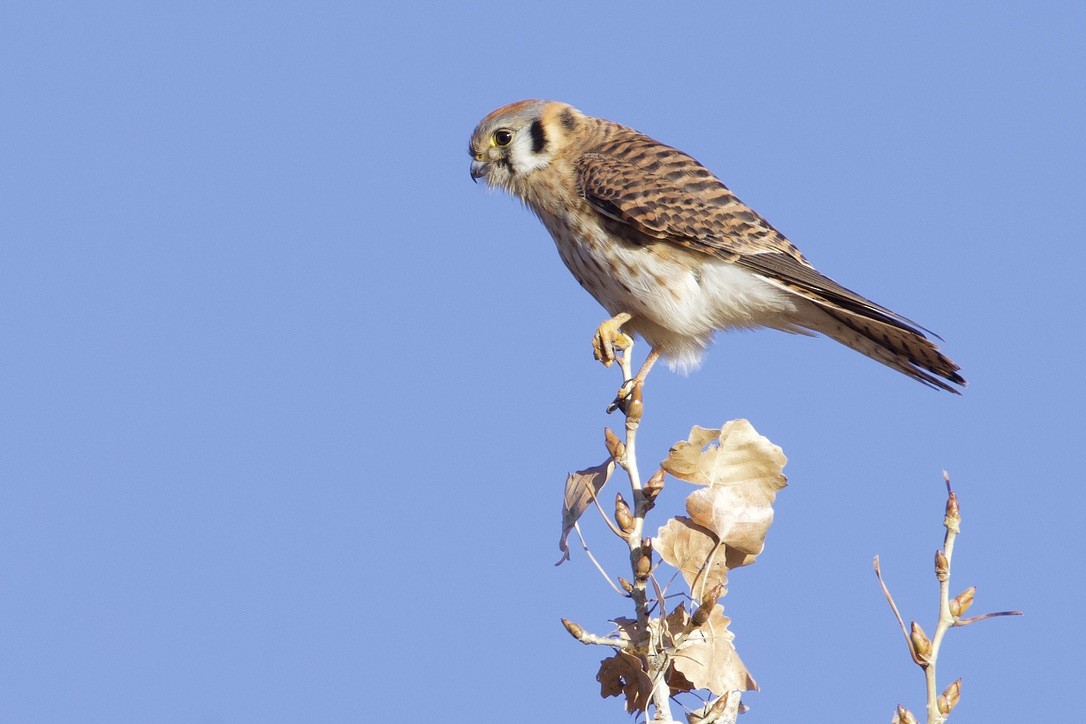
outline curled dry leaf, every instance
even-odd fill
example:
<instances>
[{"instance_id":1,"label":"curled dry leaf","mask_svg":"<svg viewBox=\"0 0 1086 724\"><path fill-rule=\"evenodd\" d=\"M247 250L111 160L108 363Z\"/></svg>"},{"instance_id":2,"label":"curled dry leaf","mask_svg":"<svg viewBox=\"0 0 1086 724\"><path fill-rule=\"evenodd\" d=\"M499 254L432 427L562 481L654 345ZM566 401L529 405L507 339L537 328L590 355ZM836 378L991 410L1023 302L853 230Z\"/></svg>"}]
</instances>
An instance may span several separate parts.
<instances>
[{"instance_id":1,"label":"curled dry leaf","mask_svg":"<svg viewBox=\"0 0 1086 724\"><path fill-rule=\"evenodd\" d=\"M772 504L775 491L769 492L743 485L705 488L694 491L686 500L687 511L693 521L709 529L730 548L754 556L762 553L765 538L774 516Z\"/></svg>"},{"instance_id":2,"label":"curled dry leaf","mask_svg":"<svg viewBox=\"0 0 1086 724\"><path fill-rule=\"evenodd\" d=\"M692 691L697 688L683 673L679 671L672 665L667 669L667 680L670 696L675 696L679 694Z\"/></svg>"},{"instance_id":3,"label":"curled dry leaf","mask_svg":"<svg viewBox=\"0 0 1086 724\"><path fill-rule=\"evenodd\" d=\"M648 634L642 630L635 619L624 617L619 617L611 620L617 626L612 635L616 635L619 639L640 645ZM691 691L697 688L684 675L673 667L669 667L667 674L667 682L672 696L681 693ZM682 631L689 617L681 603L668 617L665 626L672 638L675 633Z\"/></svg>"},{"instance_id":4,"label":"curled dry leaf","mask_svg":"<svg viewBox=\"0 0 1086 724\"><path fill-rule=\"evenodd\" d=\"M626 698L626 710L630 713L645 711L651 695L652 683L639 657L624 651L619 651L612 657L602 660L596 677L601 686L601 697L605 698L624 694Z\"/></svg>"},{"instance_id":5,"label":"curled dry leaf","mask_svg":"<svg viewBox=\"0 0 1086 724\"><path fill-rule=\"evenodd\" d=\"M600 465L572 473L567 478L563 500L562 519L562 533L560 539L560 549L563 553L562 558L554 565L558 565L570 559L567 537L582 514L592 502L593 494L598 495L609 479L614 469L614 461L609 459Z\"/></svg>"},{"instance_id":6,"label":"curled dry leaf","mask_svg":"<svg viewBox=\"0 0 1086 724\"><path fill-rule=\"evenodd\" d=\"M693 427L688 440L675 444L661 466L677 478L708 487L692 492L686 502L687 510L693 522L713 532L728 548L753 557L762 551L766 534L773 519L773 505L776 493L788 483L782 471L787 460L780 448L756 432L747 420L734 420L727 423L719 431Z\"/></svg>"},{"instance_id":7,"label":"curled dry leaf","mask_svg":"<svg viewBox=\"0 0 1086 724\"><path fill-rule=\"evenodd\" d=\"M723 607L715 605L706 623L693 629L682 641L677 649L670 652L674 668L698 689L707 689L719 696L734 690L757 690L757 685L740 659L733 644L734 634L726 629L731 620L723 615ZM690 619L684 609L667 617L668 630L674 640L686 627Z\"/></svg>"},{"instance_id":8,"label":"curled dry leaf","mask_svg":"<svg viewBox=\"0 0 1086 724\"><path fill-rule=\"evenodd\" d=\"M664 526L660 527L653 543L654 548L663 560L680 571L692 590L697 580L699 590L710 590L717 585L726 586L728 566L726 546L717 551L717 540L712 532L694 523L688 518L679 516L671 519Z\"/></svg>"},{"instance_id":9,"label":"curled dry leaf","mask_svg":"<svg viewBox=\"0 0 1086 724\"><path fill-rule=\"evenodd\" d=\"M636 620L628 617L618 617L610 620L616 625L616 631L618 638L635 643L638 643L641 637L641 633Z\"/></svg>"},{"instance_id":10,"label":"curled dry leaf","mask_svg":"<svg viewBox=\"0 0 1086 724\"><path fill-rule=\"evenodd\" d=\"M783 487L786 481L780 471L787 461L780 447L758 434L746 419L728 421L719 431L694 426L687 441L680 441L673 446L660 466L675 477L695 484L723 485L766 478L778 481L777 488Z\"/></svg>"},{"instance_id":11,"label":"curled dry leaf","mask_svg":"<svg viewBox=\"0 0 1086 724\"><path fill-rule=\"evenodd\" d=\"M687 712L688 724L711 724L715 722L735 722L738 715L748 710L739 699L739 692L730 692L721 696L698 710Z\"/></svg>"},{"instance_id":12,"label":"curled dry leaf","mask_svg":"<svg viewBox=\"0 0 1086 724\"><path fill-rule=\"evenodd\" d=\"M703 457L703 448L711 442L720 438L720 431L693 426L687 441L681 441L672 446L666 459L661 463L661 467L676 478L689 482L707 484L710 470L703 470L702 466L711 462Z\"/></svg>"}]
</instances>

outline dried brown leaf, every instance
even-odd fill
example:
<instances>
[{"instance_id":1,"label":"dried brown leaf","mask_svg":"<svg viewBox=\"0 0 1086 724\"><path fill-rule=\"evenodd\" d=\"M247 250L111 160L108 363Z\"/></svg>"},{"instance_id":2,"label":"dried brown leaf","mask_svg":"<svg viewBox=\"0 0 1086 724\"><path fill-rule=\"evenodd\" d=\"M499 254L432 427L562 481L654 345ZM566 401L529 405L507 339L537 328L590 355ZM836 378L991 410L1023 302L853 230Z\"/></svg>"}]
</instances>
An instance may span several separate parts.
<instances>
[{"instance_id":1,"label":"dried brown leaf","mask_svg":"<svg viewBox=\"0 0 1086 724\"><path fill-rule=\"evenodd\" d=\"M698 580L699 590L710 590L718 584L726 587L729 564L726 548L713 552L717 547L717 540L712 532L696 524L688 518L679 516L669 520L664 526L660 527L653 543L654 550L670 565L680 570L691 589ZM712 554L712 562L706 567L707 562ZM701 574L703 568L707 569Z\"/></svg>"},{"instance_id":2,"label":"dried brown leaf","mask_svg":"<svg viewBox=\"0 0 1086 724\"><path fill-rule=\"evenodd\" d=\"M664 621L664 627L668 634L669 640L672 640L684 630L690 619L688 612L683 604L679 604L671 613L667 615Z\"/></svg>"},{"instance_id":3,"label":"dried brown leaf","mask_svg":"<svg viewBox=\"0 0 1086 724\"><path fill-rule=\"evenodd\" d=\"M618 617L610 620L616 625L616 632L619 638L628 641L636 643L640 637L640 630L635 619L624 617Z\"/></svg>"},{"instance_id":4,"label":"dried brown leaf","mask_svg":"<svg viewBox=\"0 0 1086 724\"><path fill-rule=\"evenodd\" d=\"M772 505L776 491L770 491L747 484L736 484L727 486L701 488L690 494L686 501L687 512L694 522L710 530L730 548L755 557L762 552L766 535L774 517Z\"/></svg>"},{"instance_id":5,"label":"dried brown leaf","mask_svg":"<svg viewBox=\"0 0 1086 724\"><path fill-rule=\"evenodd\" d=\"M786 480L780 471L788 461L780 448L759 434L746 419L728 421L719 431L694 426L687 440L676 443L660 466L675 477L695 484L712 485L726 485L744 482L764 481L778 489L784 487Z\"/></svg>"},{"instance_id":6,"label":"dried brown leaf","mask_svg":"<svg viewBox=\"0 0 1086 724\"><path fill-rule=\"evenodd\" d=\"M676 443L661 466L676 477L693 483L708 486L693 492L686 500L687 511L693 522L709 530L731 550L751 557L748 563L763 550L766 533L773 519L772 506L776 493L788 483L782 471L787 460L780 448L756 432L747 420L734 420L725 424L719 431L693 427L688 441Z\"/></svg>"},{"instance_id":7,"label":"dried brown leaf","mask_svg":"<svg viewBox=\"0 0 1086 724\"><path fill-rule=\"evenodd\" d=\"M734 722L738 714L745 713L748 709L739 701L732 702L730 697L735 695L738 700L738 694L730 693L719 697L698 710L687 712L688 724L711 724L715 722Z\"/></svg>"},{"instance_id":8,"label":"dried brown leaf","mask_svg":"<svg viewBox=\"0 0 1086 724\"><path fill-rule=\"evenodd\" d=\"M667 681L671 697L681 693L692 691L697 688L681 671L678 671L673 665L668 668L667 675Z\"/></svg>"},{"instance_id":9,"label":"dried brown leaf","mask_svg":"<svg viewBox=\"0 0 1086 724\"><path fill-rule=\"evenodd\" d=\"M600 465L572 473L567 478L563 500L562 521L562 532L559 545L563 554L556 566L570 559L570 554L567 539L570 532L587 507L592 503L593 493L597 496L609 479L614 469L614 461L609 459Z\"/></svg>"},{"instance_id":10,"label":"dried brown leaf","mask_svg":"<svg viewBox=\"0 0 1086 724\"><path fill-rule=\"evenodd\" d=\"M709 690L719 696L733 690L757 690L757 685L738 656L733 643L734 634L726 629L731 620L723 615L723 607L716 605L706 623L690 632L676 651L672 652L674 667L686 677L696 688ZM669 616L669 628L672 621Z\"/></svg>"},{"instance_id":11,"label":"dried brown leaf","mask_svg":"<svg viewBox=\"0 0 1086 724\"><path fill-rule=\"evenodd\" d=\"M612 657L602 660L596 677L601 686L601 697L605 698L622 694L626 696L626 710L630 713L645 711L651 695L652 682L639 657L624 651L619 651Z\"/></svg>"},{"instance_id":12,"label":"dried brown leaf","mask_svg":"<svg viewBox=\"0 0 1086 724\"><path fill-rule=\"evenodd\" d=\"M672 446L666 459L661 463L661 467L675 477L690 482L700 482L702 459L702 449L709 443L719 438L719 431L693 426L687 441L681 441Z\"/></svg>"}]
</instances>

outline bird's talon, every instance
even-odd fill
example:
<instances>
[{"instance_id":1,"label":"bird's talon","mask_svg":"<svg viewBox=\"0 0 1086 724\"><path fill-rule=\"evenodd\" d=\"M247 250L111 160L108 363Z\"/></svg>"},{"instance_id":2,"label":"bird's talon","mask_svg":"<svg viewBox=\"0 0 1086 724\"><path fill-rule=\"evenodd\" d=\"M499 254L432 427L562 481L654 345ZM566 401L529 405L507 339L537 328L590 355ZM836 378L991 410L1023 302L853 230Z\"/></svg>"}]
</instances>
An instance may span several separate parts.
<instances>
[{"instance_id":1,"label":"bird's talon","mask_svg":"<svg viewBox=\"0 0 1086 724\"><path fill-rule=\"evenodd\" d=\"M609 368L616 360L616 351L623 352L631 347L633 343L633 339L620 330L622 324L629 320L629 315L619 315L600 324L593 339L594 358Z\"/></svg>"}]
</instances>

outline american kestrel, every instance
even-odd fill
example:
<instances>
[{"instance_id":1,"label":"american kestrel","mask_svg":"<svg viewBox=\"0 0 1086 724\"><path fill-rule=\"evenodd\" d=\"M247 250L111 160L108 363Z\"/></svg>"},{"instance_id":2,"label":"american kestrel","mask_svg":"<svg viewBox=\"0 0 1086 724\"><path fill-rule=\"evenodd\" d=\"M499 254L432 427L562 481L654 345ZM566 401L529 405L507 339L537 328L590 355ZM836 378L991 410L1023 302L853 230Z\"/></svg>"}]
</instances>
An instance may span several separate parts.
<instances>
[{"instance_id":1,"label":"american kestrel","mask_svg":"<svg viewBox=\"0 0 1086 724\"><path fill-rule=\"evenodd\" d=\"M580 284L613 316L596 335L596 355L606 363L614 359L610 344L620 334L619 327L643 337L653 348L637 379L641 379L660 355L675 369L688 370L698 365L716 330L766 327L794 333L822 333L925 384L958 393L949 383L966 385L957 365L943 355L914 322L845 288L815 270L791 242L731 192L719 179L692 157L620 124L586 115L565 103L526 99L494 110L479 123L470 139L471 176L518 197L535 212L554 239L561 258Z\"/></svg>"}]
</instances>

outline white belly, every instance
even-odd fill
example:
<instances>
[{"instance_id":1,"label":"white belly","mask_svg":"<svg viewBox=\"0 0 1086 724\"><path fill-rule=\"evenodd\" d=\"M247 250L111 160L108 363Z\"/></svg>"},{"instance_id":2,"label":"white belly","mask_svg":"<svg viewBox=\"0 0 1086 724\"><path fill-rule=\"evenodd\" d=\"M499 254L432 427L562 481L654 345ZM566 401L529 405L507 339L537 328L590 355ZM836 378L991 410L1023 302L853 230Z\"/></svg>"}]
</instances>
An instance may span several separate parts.
<instances>
[{"instance_id":1,"label":"white belly","mask_svg":"<svg viewBox=\"0 0 1086 724\"><path fill-rule=\"evenodd\" d=\"M772 285L745 268L661 242L657 248L609 241L603 229L593 224L574 230L544 218L564 262L578 280L612 315L628 311L634 318L625 329L639 334L666 357L673 367L689 369L697 365L716 329L768 327L793 330L788 318L797 312L793 295Z\"/></svg>"}]
</instances>

